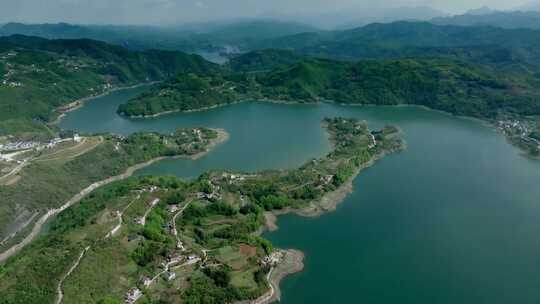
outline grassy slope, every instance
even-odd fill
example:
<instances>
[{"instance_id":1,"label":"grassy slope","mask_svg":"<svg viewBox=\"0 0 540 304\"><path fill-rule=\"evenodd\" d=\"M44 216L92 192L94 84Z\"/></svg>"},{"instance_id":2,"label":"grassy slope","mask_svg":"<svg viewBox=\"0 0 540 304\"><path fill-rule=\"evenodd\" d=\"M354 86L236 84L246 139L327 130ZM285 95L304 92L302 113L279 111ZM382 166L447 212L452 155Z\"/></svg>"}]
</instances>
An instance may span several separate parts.
<instances>
[{"instance_id":1,"label":"grassy slope","mask_svg":"<svg viewBox=\"0 0 540 304\"><path fill-rule=\"evenodd\" d=\"M84 188L95 182L124 173L127 168L160 156L185 154L190 155L203 151L210 140L216 136L215 131L205 129L201 142L188 130L184 136L178 133L171 137L148 133L140 133L134 134L123 140L108 136L105 141L92 150L73 159L61 161L34 161L22 171L21 178L16 184L9 186L0 186L0 197L2 197L2 203L0 207L0 239L5 236L6 230L18 214L26 210L32 212L45 210L61 206L74 195ZM187 143L195 143L188 147ZM169 143L165 144L166 139Z\"/></svg>"}]
</instances>

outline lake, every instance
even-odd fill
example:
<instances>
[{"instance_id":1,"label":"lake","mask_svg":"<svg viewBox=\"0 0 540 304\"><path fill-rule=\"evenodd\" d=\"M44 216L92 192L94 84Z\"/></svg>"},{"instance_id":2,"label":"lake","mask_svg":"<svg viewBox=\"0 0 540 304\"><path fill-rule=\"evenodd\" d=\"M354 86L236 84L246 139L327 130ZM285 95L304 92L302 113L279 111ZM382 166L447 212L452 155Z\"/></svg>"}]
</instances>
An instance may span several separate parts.
<instances>
[{"instance_id":1,"label":"lake","mask_svg":"<svg viewBox=\"0 0 540 304\"><path fill-rule=\"evenodd\" d=\"M482 123L416 107L358 107L327 104L315 105L287 105L264 103L243 103L202 112L173 114L151 119L128 119L115 114L117 106L148 88L142 87L113 93L95 100L66 116L59 126L83 132L110 132L125 134L140 131L170 132L179 127L206 127L223 128L230 133L231 139L198 161L179 159L162 161L140 171L139 175L175 175L190 179L210 169L250 171L273 168L293 168L312 158L324 155L331 149L327 136L321 126L321 120L327 116L356 117L367 121L373 129L390 123L401 128L408 146L406 151L386 157L362 173L354 182L354 191L335 211L316 218L303 218L289 214L278 219L280 230L263 235L278 247L300 249L306 254L305 271L285 278L281 285L283 292L281 303L463 303L540 303L540 162L525 158L500 135Z\"/></svg>"}]
</instances>

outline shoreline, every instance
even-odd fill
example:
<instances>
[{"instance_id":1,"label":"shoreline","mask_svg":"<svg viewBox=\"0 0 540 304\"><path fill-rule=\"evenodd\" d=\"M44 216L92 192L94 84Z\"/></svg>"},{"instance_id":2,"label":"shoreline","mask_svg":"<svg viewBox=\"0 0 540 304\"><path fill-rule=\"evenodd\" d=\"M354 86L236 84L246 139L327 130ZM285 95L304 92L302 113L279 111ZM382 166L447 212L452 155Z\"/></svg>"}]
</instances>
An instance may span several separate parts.
<instances>
[{"instance_id":1,"label":"shoreline","mask_svg":"<svg viewBox=\"0 0 540 304\"><path fill-rule=\"evenodd\" d=\"M179 113L190 113L201 112L219 108L237 104L238 104L250 101L248 100L243 100L234 102L231 103L221 104L189 110L175 110L165 111L150 115L127 115L119 114L120 116L125 117L131 119L144 119L155 118L170 114Z\"/></svg>"},{"instance_id":2,"label":"shoreline","mask_svg":"<svg viewBox=\"0 0 540 304\"><path fill-rule=\"evenodd\" d=\"M406 149L406 145L405 142L400 150L392 151L387 151L374 156L371 160L356 169L351 177L337 189L324 195L323 197L317 200L313 201L308 205L298 209L290 208L286 208L279 210L268 211L264 212L265 222L258 231L253 234L259 236L266 232L273 232L279 229L277 222L279 216L289 214L294 214L298 216L315 218L336 210L338 205L342 203L349 194L353 192L353 183L357 176L364 170L374 165L379 160L389 154L402 151Z\"/></svg>"},{"instance_id":3,"label":"shoreline","mask_svg":"<svg viewBox=\"0 0 540 304\"><path fill-rule=\"evenodd\" d=\"M284 255L283 260L280 264L276 266L274 270L269 276L269 283L273 288L274 291L268 299L257 303L258 304L268 304L272 303L276 301L280 301L281 297L281 290L279 286L282 280L287 276L303 271L304 267L304 260L305 256L303 252L293 249L284 250Z\"/></svg>"},{"instance_id":4,"label":"shoreline","mask_svg":"<svg viewBox=\"0 0 540 304\"><path fill-rule=\"evenodd\" d=\"M515 147L520 151L520 155L527 158L535 160L539 160L540 156L535 156L525 149L511 141L511 138L505 134L499 131L494 121L488 118L482 118L471 116L454 114L446 111L432 108L424 105L412 104L383 105L371 104L340 103L330 100L306 101L304 102L279 100L267 98L254 98L252 99L243 99L233 103L223 104L191 110L175 110L157 113L151 115L147 115L125 116L128 118L139 119L154 118L173 113L187 113L204 111L227 106L251 101L254 102L262 102L287 105L314 105L329 104L350 107L410 107L423 109L447 115L453 117L477 122L489 128L493 129L498 133L505 137L505 138L509 144Z\"/></svg>"},{"instance_id":5,"label":"shoreline","mask_svg":"<svg viewBox=\"0 0 540 304\"><path fill-rule=\"evenodd\" d=\"M281 290L279 286L281 282L286 276L303 271L304 267L304 260L305 256L303 252L295 249L289 249L285 250L281 250L284 254L281 261L274 267L272 267L266 277L268 284L269 290L258 298L253 300L244 300L235 302L234 304L270 304L281 300Z\"/></svg>"},{"instance_id":6,"label":"shoreline","mask_svg":"<svg viewBox=\"0 0 540 304\"><path fill-rule=\"evenodd\" d=\"M315 102L304 102L290 101L280 100L265 98L251 98L247 99L241 99L237 101L229 103L218 104L211 106L194 109L186 110L179 110L181 109L159 112L154 114L148 115L127 115L119 114L122 116L131 119L142 119L155 118L166 115L170 114L179 113L188 113L201 112L218 108L239 104L247 102L260 102L277 104L290 105L318 105L324 103L319 101Z\"/></svg>"},{"instance_id":7,"label":"shoreline","mask_svg":"<svg viewBox=\"0 0 540 304\"><path fill-rule=\"evenodd\" d=\"M77 110L84 106L88 102L94 99L103 97L111 94L115 92L124 90L133 89L144 86L148 86L156 84L162 81L153 81L151 82L147 82L135 84L136 85L122 86L118 87L107 90L104 92L97 95L89 96L78 99L68 104L63 106L56 109L55 112L60 113L60 115L54 120L48 123L50 125L55 125L59 124L66 115L66 114Z\"/></svg>"},{"instance_id":8,"label":"shoreline","mask_svg":"<svg viewBox=\"0 0 540 304\"><path fill-rule=\"evenodd\" d=\"M96 189L114 182L126 179L132 176L137 171L164 159L175 158L188 158L194 160L201 158L213 150L214 147L228 140L229 136L225 130L221 129L213 129L218 133L217 137L211 140L205 150L196 154L192 155L163 156L154 158L147 161L127 168L124 173L114 176L105 179L91 184L76 194L63 205L54 209L50 209L36 221L30 233L26 236L18 243L0 253L0 264L5 262L9 258L17 253L35 239L40 233L45 223L51 218L55 216L79 202L87 195Z\"/></svg>"},{"instance_id":9,"label":"shoreline","mask_svg":"<svg viewBox=\"0 0 540 304\"><path fill-rule=\"evenodd\" d=\"M338 205L342 203L349 194L353 192L353 182L362 171L372 166L386 155L406 150L407 146L403 141L400 148L381 152L373 156L371 160L356 168L352 176L337 189L326 194L318 200L313 201L307 206L298 209L288 208L264 212L265 222L254 235L260 236L265 232L274 232L280 228L277 224L278 216L292 213L298 216L305 217L318 217L324 214L335 211ZM247 303L258 304L269 304L280 300L281 292L279 284L284 277L291 274L297 273L302 271L304 267L303 260L305 256L304 253L298 250L290 249L285 251L284 262L280 262L275 268L277 272L268 274L268 280L270 287L270 295L267 293L255 300ZM401 129L398 134L402 134ZM293 260L292 265L290 260ZM236 304L243 304L243 302Z\"/></svg>"}]
</instances>

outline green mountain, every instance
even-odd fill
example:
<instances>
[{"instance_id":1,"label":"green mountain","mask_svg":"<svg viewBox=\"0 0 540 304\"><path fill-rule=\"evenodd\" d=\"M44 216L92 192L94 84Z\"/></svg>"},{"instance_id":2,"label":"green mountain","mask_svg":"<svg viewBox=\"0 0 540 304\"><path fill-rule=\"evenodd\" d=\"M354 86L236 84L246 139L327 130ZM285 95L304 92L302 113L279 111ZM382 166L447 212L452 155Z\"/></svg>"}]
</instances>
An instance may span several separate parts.
<instances>
[{"instance_id":1,"label":"green mountain","mask_svg":"<svg viewBox=\"0 0 540 304\"><path fill-rule=\"evenodd\" d=\"M270 20L253 20L211 24L188 25L172 27L100 25L74 25L65 23L51 24L34 24L8 23L0 28L0 34L5 36L19 34L30 36L36 36L49 39L90 39L103 41L108 43L121 45L128 48L137 50L148 49L178 50L192 52L200 50L219 50L226 46L233 46L237 48L243 48L250 44L261 41L316 30L312 27L294 22L285 22Z\"/></svg>"},{"instance_id":2,"label":"green mountain","mask_svg":"<svg viewBox=\"0 0 540 304\"><path fill-rule=\"evenodd\" d=\"M489 67L444 59L366 60L354 63L320 59L307 59L298 63L275 69L269 73L250 75L213 75L202 78L194 75L182 75L179 81L169 81L154 90L131 101L120 108L118 112L128 115L154 115L160 111L193 110L232 102L245 99L266 99L301 102L316 102L324 100L350 104L367 104L388 105L411 104L422 105L456 114L489 119L493 119L502 114L509 113L520 115L540 115L539 79L532 77L522 77L518 78L497 72ZM192 83L194 87L186 88L186 83Z\"/></svg>"},{"instance_id":3,"label":"green mountain","mask_svg":"<svg viewBox=\"0 0 540 304\"><path fill-rule=\"evenodd\" d=\"M273 69L300 62L306 57L293 51L273 49L262 50L254 51L242 54L231 58L227 64L227 66L231 71L238 72L267 72Z\"/></svg>"},{"instance_id":4,"label":"green mountain","mask_svg":"<svg viewBox=\"0 0 540 304\"><path fill-rule=\"evenodd\" d=\"M230 22L211 26L202 30L201 36L206 36L210 39L233 45L242 45L254 42L260 41L307 32L318 31L315 27L309 26L301 23L272 20L247 20L245 21Z\"/></svg>"},{"instance_id":5,"label":"green mountain","mask_svg":"<svg viewBox=\"0 0 540 304\"><path fill-rule=\"evenodd\" d=\"M238 94L239 90L239 82L235 81L231 82L219 74L205 77L194 74L180 74L175 77L153 88L148 92L141 95L131 100L127 103L119 106L118 113L127 116L150 116L162 114L170 112L200 110L221 105L229 104L236 101L240 98Z\"/></svg>"},{"instance_id":6,"label":"green mountain","mask_svg":"<svg viewBox=\"0 0 540 304\"><path fill-rule=\"evenodd\" d=\"M40 130L47 130L44 124L55 119L60 113L56 110L78 99L102 93L113 88L166 79L181 72L202 74L214 72L218 67L199 56L167 51L130 51L125 48L91 40L48 40L40 38L16 35L0 38L0 135L23 135Z\"/></svg>"},{"instance_id":7,"label":"green mountain","mask_svg":"<svg viewBox=\"0 0 540 304\"><path fill-rule=\"evenodd\" d=\"M388 24L373 24L351 30L304 33L276 39L252 46L254 48L274 48L292 50L311 56L338 59L352 60L367 59L391 59L421 57L445 57L471 61L490 65L501 69L506 72L515 70L520 73L531 69L534 73L540 71L540 31L529 29L506 29L491 27L440 26L426 22L396 22Z\"/></svg>"},{"instance_id":8,"label":"green mountain","mask_svg":"<svg viewBox=\"0 0 540 304\"><path fill-rule=\"evenodd\" d=\"M540 99L537 90L533 89L538 83L537 79L528 82L498 74L486 67L442 59L406 59L402 60L364 61L356 63L347 63L322 60L310 60L285 69L275 71L262 80L263 95L276 99L314 101L323 99L343 103L388 105L411 104L422 105L456 114L484 118L495 118L501 113L509 112L524 115L537 115L540 111Z\"/></svg>"}]
</instances>

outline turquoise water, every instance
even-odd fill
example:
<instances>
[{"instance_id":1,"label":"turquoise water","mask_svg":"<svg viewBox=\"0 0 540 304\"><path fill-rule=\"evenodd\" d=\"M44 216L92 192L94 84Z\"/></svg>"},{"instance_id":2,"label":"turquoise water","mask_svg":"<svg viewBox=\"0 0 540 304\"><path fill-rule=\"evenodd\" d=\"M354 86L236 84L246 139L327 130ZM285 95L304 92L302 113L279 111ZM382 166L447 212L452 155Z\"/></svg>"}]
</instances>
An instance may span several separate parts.
<instances>
[{"instance_id":1,"label":"turquoise water","mask_svg":"<svg viewBox=\"0 0 540 304\"><path fill-rule=\"evenodd\" d=\"M178 127L202 126L223 128L230 133L230 140L199 160L165 160L143 170L137 174L170 174L191 178L210 169L227 169L249 171L271 168L288 168L298 166L310 158L322 156L331 149L320 123L323 117L340 115L365 119L373 128L389 124L400 126L409 147L405 152L388 156L361 174L354 182L354 192L333 212L314 219L288 215L279 218L279 231L264 235L279 247L300 249L306 253L305 271L286 278L282 283L283 303L540 303L540 188L540 162L525 158L501 136L481 123L415 107L347 107L332 105L282 105L262 103L244 103L203 112L174 114L147 120L121 118L115 114L116 106L144 88L115 93L89 103L78 111L70 113L61 123L61 127L86 132L109 131L124 134L142 130L171 131Z\"/></svg>"}]
</instances>

